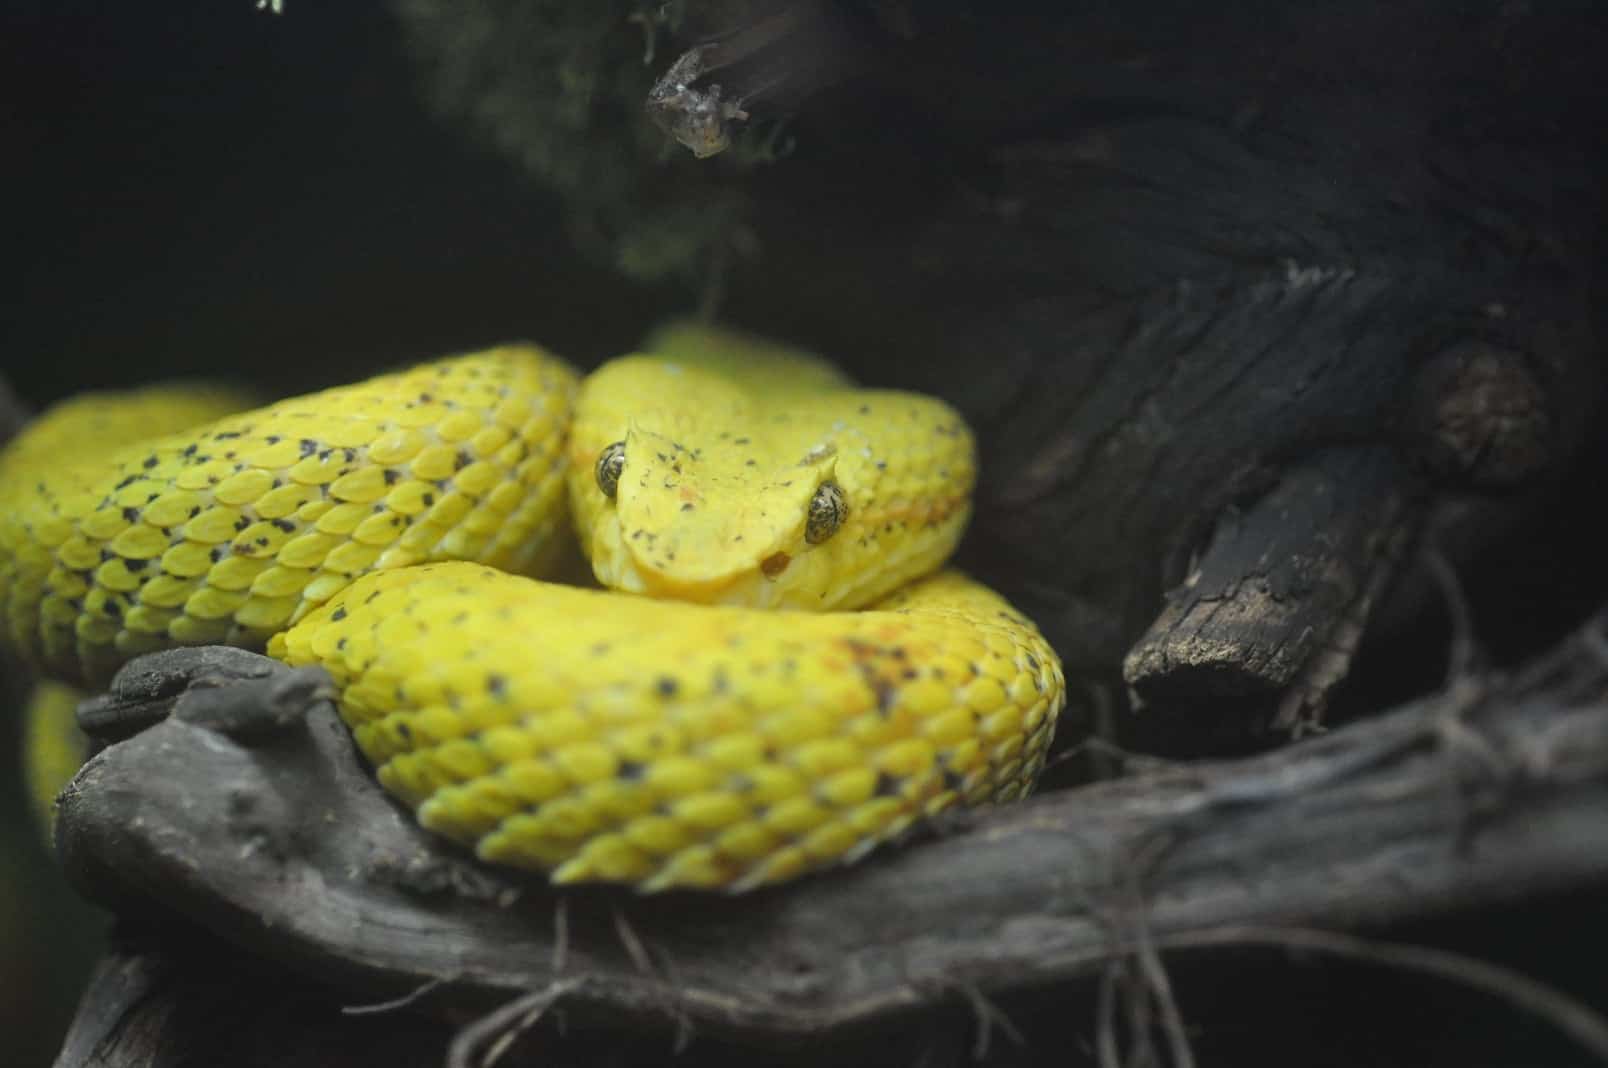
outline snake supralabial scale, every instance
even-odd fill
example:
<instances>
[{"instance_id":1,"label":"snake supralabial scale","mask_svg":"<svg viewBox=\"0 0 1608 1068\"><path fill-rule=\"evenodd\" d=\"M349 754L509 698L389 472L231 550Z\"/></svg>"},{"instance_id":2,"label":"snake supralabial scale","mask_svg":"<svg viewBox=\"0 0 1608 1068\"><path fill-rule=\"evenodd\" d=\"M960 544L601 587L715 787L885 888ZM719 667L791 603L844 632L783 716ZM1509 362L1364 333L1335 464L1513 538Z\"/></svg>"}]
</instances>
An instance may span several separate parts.
<instances>
[{"instance_id":1,"label":"snake supralabial scale","mask_svg":"<svg viewBox=\"0 0 1608 1068\"><path fill-rule=\"evenodd\" d=\"M994 593L943 565L966 525L975 470L971 435L955 412L931 398L855 388L824 362L719 332L682 328L590 375L577 395L562 365L520 349L451 361L276 406L128 452L66 505L46 474L25 527L0 546L15 576L3 587L13 636L60 672L98 677L128 655L162 643L215 640L260 643L291 664L321 664L337 681L341 711L386 788L417 810L421 822L493 861L549 872L556 882L615 881L648 891L682 886L743 890L853 859L948 805L1018 798L1037 777L1064 698L1060 663L1034 627ZM557 475L566 467L577 534L606 592L535 581L508 571L538 572L566 518ZM218 468L220 427L253 436ZM138 522L89 521L107 509L136 508ZM296 527L257 545L277 517ZM138 524L156 528L158 539L124 534ZM266 413L299 413L294 430ZM218 529L196 521L228 508ZM16 478L0 494L27 499Z\"/></svg>"}]
</instances>

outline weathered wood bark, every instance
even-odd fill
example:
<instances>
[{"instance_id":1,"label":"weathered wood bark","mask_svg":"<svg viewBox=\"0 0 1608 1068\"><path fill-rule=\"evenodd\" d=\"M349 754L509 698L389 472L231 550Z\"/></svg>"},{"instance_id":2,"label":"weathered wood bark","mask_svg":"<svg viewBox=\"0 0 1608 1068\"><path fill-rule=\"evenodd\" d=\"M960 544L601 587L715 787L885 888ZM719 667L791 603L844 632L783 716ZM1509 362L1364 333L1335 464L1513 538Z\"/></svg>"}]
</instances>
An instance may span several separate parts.
<instances>
[{"instance_id":1,"label":"weathered wood bark","mask_svg":"<svg viewBox=\"0 0 1608 1068\"><path fill-rule=\"evenodd\" d=\"M1272 723L1289 728L1318 715L1326 688L1344 676L1363 621L1393 576L1421 515L1422 483L1386 448L1336 449L1288 472L1280 483L1244 510L1230 510L1221 518L1208 546L1145 635L1129 650L1124 667L1125 680L1145 705L1181 704L1182 714L1198 721L1204 703L1231 699L1234 718L1243 729L1260 697ZM1198 725L1179 733L1198 740Z\"/></svg>"},{"instance_id":2,"label":"weathered wood bark","mask_svg":"<svg viewBox=\"0 0 1608 1068\"><path fill-rule=\"evenodd\" d=\"M793 128L816 152L752 179L766 259L731 278L731 309L752 324L818 345L876 381L928 389L955 401L981 433L983 468L968 560L1042 624L1077 676L1108 678L1131 652L1141 692L1164 687L1154 661L1167 598L1211 536L1339 449L1388 449L1423 488L1391 522L1411 530L1419 508L1450 492L1520 486L1564 465L1602 402L1594 296L1603 163L1570 123L1536 126L1538 102L1570 99L1601 123L1604 103L1583 81L1603 28L1578 5L1525 9L1483 2L1454 17L1438 0L1350 4L1323 15L1270 2L1228 6L1159 2L1065 7L1027 17L1010 5L958 17L945 5L917 7L911 36L882 42L883 67L803 107ZM1277 611L1321 636L1358 622L1330 598L1293 595ZM1269 645L1240 638L1211 671L1248 682ZM1359 576L1370 572L1368 540L1337 531L1332 562ZM1260 574L1216 559L1217 585L1253 589ZM1181 724L1172 716L1135 737L1148 747L1167 745ZM1325 645L1316 639L1285 645L1278 676ZM1360 470L1336 493L1362 503L1369 479ZM1266 708L1240 703L1249 729L1266 724Z\"/></svg>"},{"instance_id":3,"label":"weathered wood bark","mask_svg":"<svg viewBox=\"0 0 1608 1068\"><path fill-rule=\"evenodd\" d=\"M1608 880L1608 615L1547 658L1506 681L1462 680L1446 692L1372 721L1241 763L1171 767L955 819L858 867L773 892L731 899L553 891L491 871L438 846L377 790L326 700L304 700L305 719L285 721L281 697L310 676L263 660L260 678L213 678L218 664L241 665L249 654L205 649L162 654L135 664L113 687L114 700L180 712L98 754L61 798L58 842L70 874L86 893L128 915L173 915L360 1000L428 988L416 1009L485 1006L517 994L546 991L574 1017L632 1026L689 1024L699 1032L770 1044L843 1031L980 992L989 995L1091 975L1147 945L1189 945L1230 929L1296 927L1358 928ZM243 730L238 710L257 706L265 719ZM87 1009L81 1026L105 1029L107 1022ZM105 1011L128 1011L127 999L112 993Z\"/></svg>"},{"instance_id":4,"label":"weathered wood bark","mask_svg":"<svg viewBox=\"0 0 1608 1068\"><path fill-rule=\"evenodd\" d=\"M874 49L855 34L843 10L828 0L774 0L750 5L743 22L723 30L677 57L650 90L646 103L649 114L664 131L701 159L720 153L730 146L733 127L748 123L758 114L791 114L802 101L834 83L868 68L874 61Z\"/></svg>"}]
</instances>

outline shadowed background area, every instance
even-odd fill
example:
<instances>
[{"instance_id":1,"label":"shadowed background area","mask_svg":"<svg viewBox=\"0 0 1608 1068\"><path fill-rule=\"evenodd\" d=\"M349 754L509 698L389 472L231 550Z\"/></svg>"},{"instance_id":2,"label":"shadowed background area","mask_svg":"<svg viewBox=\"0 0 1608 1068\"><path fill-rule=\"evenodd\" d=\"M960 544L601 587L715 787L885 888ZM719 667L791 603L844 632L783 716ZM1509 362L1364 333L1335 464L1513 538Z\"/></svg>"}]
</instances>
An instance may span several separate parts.
<instances>
[{"instance_id":1,"label":"shadowed background area","mask_svg":"<svg viewBox=\"0 0 1608 1068\"><path fill-rule=\"evenodd\" d=\"M510 338L529 338L583 362L626 349L679 298L631 289L571 253L554 205L514 169L432 118L417 96L395 25L381 4L294 4L282 18L254 10L249 0L105 4L20 0L0 12L0 74L9 106L0 109L9 275L0 327L0 368L26 404L36 409L71 392L194 373L239 375L273 394L286 394L357 378L373 369ZM20 778L0 775L0 1012L7 1063L28 1067L52 1058L105 920L79 905L60 880L25 813ZM0 762L15 769L17 716L8 709L0 729Z\"/></svg>"},{"instance_id":2,"label":"shadowed background area","mask_svg":"<svg viewBox=\"0 0 1608 1068\"><path fill-rule=\"evenodd\" d=\"M604 273L577 262L558 226L557 211L510 167L432 119L419 99L393 23L380 5L305 5L277 18L240 3L50 4L7 5L5 44L10 106L6 111L12 283L5 327L5 369L22 396L37 404L86 386L131 384L161 373L231 369L282 393L336 381L363 370L515 336L528 336L582 359L629 346L658 309L633 300Z\"/></svg>"}]
</instances>

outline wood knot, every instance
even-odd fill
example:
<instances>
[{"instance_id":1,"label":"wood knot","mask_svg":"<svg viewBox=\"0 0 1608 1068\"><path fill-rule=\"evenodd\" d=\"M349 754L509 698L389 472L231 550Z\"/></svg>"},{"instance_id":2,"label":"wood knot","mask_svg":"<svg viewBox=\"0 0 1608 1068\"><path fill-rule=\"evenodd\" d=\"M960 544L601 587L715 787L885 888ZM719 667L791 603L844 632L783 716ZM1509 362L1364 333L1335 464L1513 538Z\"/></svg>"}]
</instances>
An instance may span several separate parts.
<instances>
[{"instance_id":1,"label":"wood knot","mask_svg":"<svg viewBox=\"0 0 1608 1068\"><path fill-rule=\"evenodd\" d=\"M1521 353L1481 341L1466 341L1435 355L1421 370L1410 404L1409 431L1414 451L1435 478L1471 489L1494 490L1512 488L1535 476L1547 466L1553 454L1553 424L1548 396Z\"/></svg>"}]
</instances>

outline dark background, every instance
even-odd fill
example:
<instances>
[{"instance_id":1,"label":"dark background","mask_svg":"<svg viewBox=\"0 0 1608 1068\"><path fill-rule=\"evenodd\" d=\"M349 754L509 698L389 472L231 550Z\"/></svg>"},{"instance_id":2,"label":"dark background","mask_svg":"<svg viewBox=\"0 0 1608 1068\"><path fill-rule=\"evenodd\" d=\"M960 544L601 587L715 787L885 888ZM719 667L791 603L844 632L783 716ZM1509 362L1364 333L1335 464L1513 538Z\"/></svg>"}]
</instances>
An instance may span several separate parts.
<instances>
[{"instance_id":1,"label":"dark background","mask_svg":"<svg viewBox=\"0 0 1608 1068\"><path fill-rule=\"evenodd\" d=\"M429 115L384 5L292 2L280 18L255 10L251 1L102 4L26 1L8 5L2 44L9 81L4 119L11 281L4 330L4 370L25 399L39 404L85 386L135 383L165 373L232 368L280 393L333 382L368 368L512 337L528 337L581 360L619 351L670 304L648 300L573 256L558 224L558 209L516 171Z\"/></svg>"},{"instance_id":2,"label":"dark background","mask_svg":"<svg viewBox=\"0 0 1608 1068\"><path fill-rule=\"evenodd\" d=\"M293 0L280 18L254 9L251 0L170 0L112 3L11 0L0 15L0 151L5 210L4 304L0 319L0 369L28 404L37 408L76 390L127 385L185 373L235 374L279 395L349 380L375 368L510 338L528 338L583 363L628 349L652 322L692 302L687 294L634 289L570 252L555 204L518 172L428 113L385 6ZM15 714L0 718L0 965L0 1061L22 1067L52 1058L105 921L78 905L61 883L24 812L15 751Z\"/></svg>"}]
</instances>

